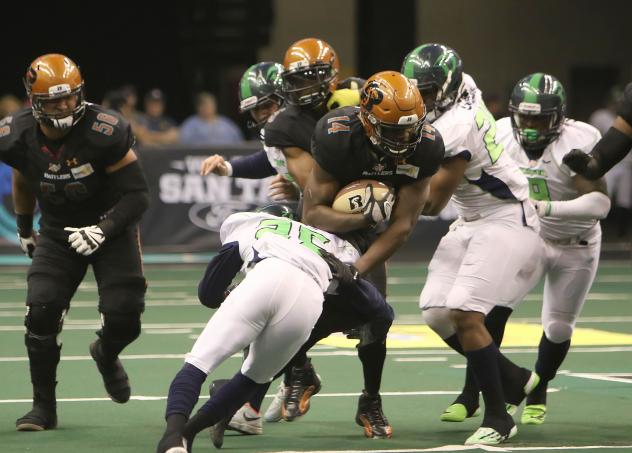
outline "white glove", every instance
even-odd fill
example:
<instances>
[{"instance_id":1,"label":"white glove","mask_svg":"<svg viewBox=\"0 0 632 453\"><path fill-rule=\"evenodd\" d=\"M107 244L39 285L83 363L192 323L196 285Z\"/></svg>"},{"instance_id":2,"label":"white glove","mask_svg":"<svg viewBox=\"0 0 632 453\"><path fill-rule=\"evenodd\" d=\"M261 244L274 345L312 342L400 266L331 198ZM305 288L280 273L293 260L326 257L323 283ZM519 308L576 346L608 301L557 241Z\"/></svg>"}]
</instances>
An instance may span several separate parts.
<instances>
[{"instance_id":1,"label":"white glove","mask_svg":"<svg viewBox=\"0 0 632 453\"><path fill-rule=\"evenodd\" d=\"M37 234L34 229L32 233L29 237L23 237L18 234L18 238L20 246L23 251L27 257L32 258L35 248L37 244Z\"/></svg>"},{"instance_id":2,"label":"white glove","mask_svg":"<svg viewBox=\"0 0 632 453\"><path fill-rule=\"evenodd\" d=\"M372 185L370 184L366 187L365 198L367 200L362 212L363 216L372 224L375 225L389 221L395 199L393 192L391 191L381 200L377 200L374 195Z\"/></svg>"},{"instance_id":3,"label":"white glove","mask_svg":"<svg viewBox=\"0 0 632 453\"><path fill-rule=\"evenodd\" d=\"M65 231L71 232L68 238L68 241L73 249L74 248L77 253L87 256L95 252L105 240L105 236L102 229L95 225L80 228L68 227L64 228Z\"/></svg>"},{"instance_id":4,"label":"white glove","mask_svg":"<svg viewBox=\"0 0 632 453\"><path fill-rule=\"evenodd\" d=\"M532 200L532 203L537 213L540 218L549 216L551 212L551 202L547 201Z\"/></svg>"}]
</instances>

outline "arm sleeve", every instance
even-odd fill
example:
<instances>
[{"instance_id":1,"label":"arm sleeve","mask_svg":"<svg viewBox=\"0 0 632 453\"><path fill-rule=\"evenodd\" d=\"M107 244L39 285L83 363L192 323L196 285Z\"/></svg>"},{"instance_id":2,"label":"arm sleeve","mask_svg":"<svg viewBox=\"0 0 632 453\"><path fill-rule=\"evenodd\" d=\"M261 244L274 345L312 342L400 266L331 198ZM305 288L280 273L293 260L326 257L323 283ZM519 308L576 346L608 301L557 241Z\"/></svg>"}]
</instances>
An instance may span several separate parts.
<instances>
[{"instance_id":1,"label":"arm sleeve","mask_svg":"<svg viewBox=\"0 0 632 453\"><path fill-rule=\"evenodd\" d=\"M555 201L549 202L550 206L548 216L572 220L587 220L602 219L606 217L610 209L611 202L608 196L601 192L593 191L578 197L572 200L564 201Z\"/></svg>"},{"instance_id":2,"label":"arm sleeve","mask_svg":"<svg viewBox=\"0 0 632 453\"><path fill-rule=\"evenodd\" d=\"M249 155L232 159L228 162L232 165L232 177L252 179L262 179L269 176L274 176L277 172L271 165L264 150L259 150L259 151Z\"/></svg>"},{"instance_id":3,"label":"arm sleeve","mask_svg":"<svg viewBox=\"0 0 632 453\"><path fill-rule=\"evenodd\" d=\"M208 265L204 275L198 286L198 297L201 303L206 306L212 308L218 308L224 300L224 294L230 284L235 276L241 268L243 264L240 254L238 242L231 242L223 245L216 256L212 259Z\"/></svg>"},{"instance_id":4,"label":"arm sleeve","mask_svg":"<svg viewBox=\"0 0 632 453\"><path fill-rule=\"evenodd\" d=\"M590 154L597 161L599 170L597 177L601 177L611 169L615 165L625 157L632 147L632 138L612 126L596 145Z\"/></svg>"},{"instance_id":5,"label":"arm sleeve","mask_svg":"<svg viewBox=\"0 0 632 453\"><path fill-rule=\"evenodd\" d=\"M105 218L98 225L102 230L106 238L117 235L126 229L130 225L139 221L143 213L148 207L149 203L148 186L141 168L138 161L135 161L108 175L108 180L109 190L120 195L118 202L108 211Z\"/></svg>"}]
</instances>

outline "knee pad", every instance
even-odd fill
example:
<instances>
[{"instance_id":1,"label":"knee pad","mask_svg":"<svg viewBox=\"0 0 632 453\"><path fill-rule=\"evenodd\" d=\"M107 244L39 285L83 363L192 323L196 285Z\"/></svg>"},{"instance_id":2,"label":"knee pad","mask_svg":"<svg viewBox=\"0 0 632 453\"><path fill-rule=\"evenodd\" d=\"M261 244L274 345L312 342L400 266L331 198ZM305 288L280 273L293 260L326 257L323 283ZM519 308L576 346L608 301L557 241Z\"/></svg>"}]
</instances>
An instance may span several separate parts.
<instances>
[{"instance_id":1,"label":"knee pad","mask_svg":"<svg viewBox=\"0 0 632 453\"><path fill-rule=\"evenodd\" d=\"M570 320L552 319L547 322L544 326L544 331L547 339L553 343L562 343L571 339L574 328L575 321L574 319Z\"/></svg>"},{"instance_id":2,"label":"knee pad","mask_svg":"<svg viewBox=\"0 0 632 453\"><path fill-rule=\"evenodd\" d=\"M448 338L455 334L456 330L450 317L450 310L446 308L429 308L422 311L422 316L426 324L443 339Z\"/></svg>"},{"instance_id":3,"label":"knee pad","mask_svg":"<svg viewBox=\"0 0 632 453\"><path fill-rule=\"evenodd\" d=\"M140 335L141 331L140 313L101 313L102 327L100 336L107 339L128 344L135 340Z\"/></svg>"},{"instance_id":4,"label":"knee pad","mask_svg":"<svg viewBox=\"0 0 632 453\"><path fill-rule=\"evenodd\" d=\"M36 337L46 337L50 336L55 337L61 332L63 325L64 318L66 314L67 310L55 304L39 304L37 305L28 305L25 320L25 326L29 335Z\"/></svg>"},{"instance_id":5,"label":"knee pad","mask_svg":"<svg viewBox=\"0 0 632 453\"><path fill-rule=\"evenodd\" d=\"M376 343L385 343L388 331L392 323L393 322L383 318L378 318L359 327L359 342L356 347L359 348Z\"/></svg>"}]
</instances>

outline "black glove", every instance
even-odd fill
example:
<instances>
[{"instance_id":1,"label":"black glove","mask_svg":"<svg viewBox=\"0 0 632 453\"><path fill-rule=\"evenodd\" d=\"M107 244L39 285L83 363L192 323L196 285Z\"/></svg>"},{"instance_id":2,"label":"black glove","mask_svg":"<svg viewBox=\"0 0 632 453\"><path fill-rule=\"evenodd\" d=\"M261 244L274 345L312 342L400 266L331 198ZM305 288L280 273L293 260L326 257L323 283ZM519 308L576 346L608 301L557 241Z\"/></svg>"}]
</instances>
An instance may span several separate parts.
<instances>
[{"instance_id":1,"label":"black glove","mask_svg":"<svg viewBox=\"0 0 632 453\"><path fill-rule=\"evenodd\" d=\"M347 286L355 284L359 277L359 271L352 265L344 263L337 258L332 254L324 250L321 250L321 255L323 259L328 265L332 273L333 279L337 280L340 286Z\"/></svg>"},{"instance_id":2,"label":"black glove","mask_svg":"<svg viewBox=\"0 0 632 453\"><path fill-rule=\"evenodd\" d=\"M563 157L563 163L567 165L572 170L578 174L590 179L599 179L599 162L591 155L577 149L573 149Z\"/></svg>"}]
</instances>

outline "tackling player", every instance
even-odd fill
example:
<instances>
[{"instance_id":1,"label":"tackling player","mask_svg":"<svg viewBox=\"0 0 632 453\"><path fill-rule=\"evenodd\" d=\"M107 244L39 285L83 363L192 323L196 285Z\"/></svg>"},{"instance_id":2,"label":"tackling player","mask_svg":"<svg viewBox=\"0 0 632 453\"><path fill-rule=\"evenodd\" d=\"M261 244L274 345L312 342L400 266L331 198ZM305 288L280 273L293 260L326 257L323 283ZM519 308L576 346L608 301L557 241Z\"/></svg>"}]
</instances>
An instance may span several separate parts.
<instances>
[{"instance_id":1,"label":"tackling player","mask_svg":"<svg viewBox=\"0 0 632 453\"><path fill-rule=\"evenodd\" d=\"M348 304L360 311L392 320L392 310L374 287L353 274L346 264L355 261L359 254L352 244L333 235L289 219L262 212L232 214L222 225L220 235L223 246L207 268L198 290L200 301L207 306L218 309L186 357L184 365L170 386L166 414L167 428L157 448L158 453L185 453L191 450L192 441L198 432L228 417L252 395L271 381L307 339L323 308L324 293L329 289L331 277L339 279L338 291L341 299L335 304ZM201 386L207 375L233 354L249 345L250 351L239 372L216 392L192 418L188 419L198 399ZM243 281L224 300L226 289L240 269L247 273Z\"/></svg>"},{"instance_id":2,"label":"tackling player","mask_svg":"<svg viewBox=\"0 0 632 453\"><path fill-rule=\"evenodd\" d=\"M124 404L130 397L129 379L118 358L119 353L140 335L146 285L142 269L137 223L148 205L147 185L133 149L134 139L129 124L118 114L85 101L83 80L76 64L63 54L48 54L35 59L27 69L24 82L32 106L4 119L0 126L0 159L14 168L14 197L20 245L32 260L27 279L28 284L25 344L27 349L34 395L32 410L16 421L16 428L22 431L37 431L56 428L57 422L55 388L61 345L57 340L71 299L82 280L89 264L93 267L98 289L102 327L97 333L99 338L90 345L90 352L103 378L106 390L113 401ZM31 226L36 199L41 212L39 237Z\"/></svg>"},{"instance_id":3,"label":"tackling player","mask_svg":"<svg viewBox=\"0 0 632 453\"><path fill-rule=\"evenodd\" d=\"M516 434L515 424L505 409L505 394L509 395L508 402L519 403L537 382L537 377L528 370L517 367L499 352L497 345L499 341L490 334L485 318L496 305L501 306L505 317L512 311L508 307L526 296L525 282L535 273L539 247L538 218L528 199L527 180L496 139L496 124L472 78L463 72L461 59L452 48L439 44L424 44L411 51L403 61L402 72L417 85L432 116L432 123L445 139L446 158L430 183L430 195L422 213L436 216L452 197L459 215L439 244L428 267L428 275L419 300L425 322L451 347L466 356L472 372L470 380L479 383L485 402L485 415L480 428L466 440L466 444L497 444ZM467 400L465 392L441 415L443 421L457 421L476 414L478 407L478 385L475 399Z\"/></svg>"},{"instance_id":4,"label":"tackling player","mask_svg":"<svg viewBox=\"0 0 632 453\"><path fill-rule=\"evenodd\" d=\"M378 288L384 293L386 289L385 262L406 240L416 223L427 196L430 177L437 171L444 157L443 142L439 133L431 126L425 123L426 110L418 89L398 72L386 71L374 75L362 86L360 107L346 107L332 111L319 120L314 133L312 148L315 163L304 192L303 220L309 224L337 234L366 229L378 225L385 228L354 265L363 276L374 270L381 271L382 277ZM370 327L364 331L357 351L364 367L365 387L359 399L356 422L363 427L366 437L391 437L392 429L383 411L379 393L383 366L386 354L386 332L376 336L369 333L378 330ZM331 206L337 191L348 183L365 178L376 179L390 185L395 189L397 197L394 207L392 196L378 202L371 194L362 213L353 214L334 211Z\"/></svg>"},{"instance_id":5,"label":"tackling player","mask_svg":"<svg viewBox=\"0 0 632 453\"><path fill-rule=\"evenodd\" d=\"M612 126L589 154L580 149L573 149L564 157L563 162L573 171L591 180L598 180L616 164L623 159L632 147L632 83L628 83L624 91L624 96L618 108L618 115Z\"/></svg>"}]
</instances>

